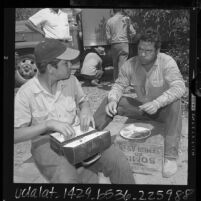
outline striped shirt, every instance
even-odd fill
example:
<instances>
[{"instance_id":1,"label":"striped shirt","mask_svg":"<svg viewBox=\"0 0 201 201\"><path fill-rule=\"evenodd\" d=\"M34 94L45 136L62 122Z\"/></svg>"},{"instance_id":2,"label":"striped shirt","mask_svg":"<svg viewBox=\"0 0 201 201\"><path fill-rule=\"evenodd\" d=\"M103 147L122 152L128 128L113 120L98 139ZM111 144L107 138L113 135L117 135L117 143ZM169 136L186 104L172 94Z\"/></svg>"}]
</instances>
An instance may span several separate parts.
<instances>
[{"instance_id":1,"label":"striped shirt","mask_svg":"<svg viewBox=\"0 0 201 201\"><path fill-rule=\"evenodd\" d=\"M155 62L152 68L147 73L142 66L137 56L131 58L124 63L120 70L119 76L108 95L109 100L114 100L118 102L121 97L123 93L125 88L129 86L133 86L137 95L138 100L142 102L147 102L152 101L157 102L158 108L163 107L182 97L186 90L185 84L179 69L175 61L172 57L168 55L163 53L159 53Z\"/></svg>"}]
</instances>

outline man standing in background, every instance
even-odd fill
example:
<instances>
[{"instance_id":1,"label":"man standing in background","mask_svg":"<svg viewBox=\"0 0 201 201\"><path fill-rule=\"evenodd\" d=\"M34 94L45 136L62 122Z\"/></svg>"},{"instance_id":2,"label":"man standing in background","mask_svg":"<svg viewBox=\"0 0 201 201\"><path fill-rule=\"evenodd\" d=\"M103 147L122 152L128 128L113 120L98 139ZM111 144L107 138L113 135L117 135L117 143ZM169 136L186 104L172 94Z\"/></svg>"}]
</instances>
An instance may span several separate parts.
<instances>
[{"instance_id":1,"label":"man standing in background","mask_svg":"<svg viewBox=\"0 0 201 201\"><path fill-rule=\"evenodd\" d=\"M131 22L130 18L123 13L122 9L113 9L114 15L113 17L109 18L109 19L106 24L106 36L108 41L111 45L111 49L113 64L114 69L113 76L114 80L116 80L118 76L119 70L119 69L122 65L128 58L129 54L129 38L135 36L136 32L131 23Z\"/></svg>"},{"instance_id":2,"label":"man standing in background","mask_svg":"<svg viewBox=\"0 0 201 201\"><path fill-rule=\"evenodd\" d=\"M69 19L68 12L64 12L64 10L60 8L45 8L40 10L29 18L26 22L26 26L32 30L41 33L45 38L56 39L66 43L70 41L72 41L72 37L70 34ZM72 13L74 11L76 15L77 14L82 11L80 10L82 9L73 9Z\"/></svg>"}]
</instances>

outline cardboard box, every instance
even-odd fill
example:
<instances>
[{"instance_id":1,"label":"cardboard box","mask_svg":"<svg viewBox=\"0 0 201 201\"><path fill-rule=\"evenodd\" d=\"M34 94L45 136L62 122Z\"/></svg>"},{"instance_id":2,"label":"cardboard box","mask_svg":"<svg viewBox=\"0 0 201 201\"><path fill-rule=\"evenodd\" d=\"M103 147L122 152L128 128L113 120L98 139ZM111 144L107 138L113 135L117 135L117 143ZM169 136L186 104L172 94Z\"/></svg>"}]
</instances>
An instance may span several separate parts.
<instances>
[{"instance_id":1,"label":"cardboard box","mask_svg":"<svg viewBox=\"0 0 201 201\"><path fill-rule=\"evenodd\" d=\"M74 165L83 161L89 158L98 153L101 153L111 145L111 136L109 131L99 131L92 129L89 132L83 133L70 140L59 139L59 133L54 133L50 134L50 145L52 149L56 152L61 155L64 155L68 160L68 161Z\"/></svg>"},{"instance_id":2,"label":"cardboard box","mask_svg":"<svg viewBox=\"0 0 201 201\"><path fill-rule=\"evenodd\" d=\"M147 174L154 174L158 172L161 172L162 163L163 155L163 149L164 147L162 145L152 144L144 142L139 142L121 141L116 141L115 146L119 147L124 153L125 154L134 173Z\"/></svg>"},{"instance_id":3,"label":"cardboard box","mask_svg":"<svg viewBox=\"0 0 201 201\"><path fill-rule=\"evenodd\" d=\"M137 126L143 127L147 128L151 130L151 134L152 135L147 138L139 140L130 140L123 138L118 134L115 140L115 145L123 151L127 158L134 173L145 174L154 175L161 174L163 160L164 152L164 137L163 139L164 129L163 124L153 121L143 121L143 122L139 120L140 121L134 121L134 124ZM123 128L127 126L128 122L123 126ZM129 123L133 123L131 119Z\"/></svg>"}]
</instances>

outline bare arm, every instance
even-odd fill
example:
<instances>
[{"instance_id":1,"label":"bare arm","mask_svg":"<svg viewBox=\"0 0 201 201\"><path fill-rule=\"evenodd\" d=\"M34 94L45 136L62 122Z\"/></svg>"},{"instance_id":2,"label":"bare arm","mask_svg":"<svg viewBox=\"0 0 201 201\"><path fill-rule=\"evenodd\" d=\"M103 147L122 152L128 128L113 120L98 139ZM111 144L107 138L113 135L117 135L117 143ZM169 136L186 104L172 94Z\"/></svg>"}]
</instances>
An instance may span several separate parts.
<instances>
[{"instance_id":1,"label":"bare arm","mask_svg":"<svg viewBox=\"0 0 201 201\"><path fill-rule=\"evenodd\" d=\"M133 24L132 26L131 19L128 17L126 17L126 20L128 29L128 33L131 38L135 36L136 34L136 29L135 31Z\"/></svg>"},{"instance_id":2,"label":"bare arm","mask_svg":"<svg viewBox=\"0 0 201 201\"><path fill-rule=\"evenodd\" d=\"M134 25L130 24L130 36L133 37L136 35L136 31L133 26Z\"/></svg>"},{"instance_id":3,"label":"bare arm","mask_svg":"<svg viewBox=\"0 0 201 201\"><path fill-rule=\"evenodd\" d=\"M36 26L29 20L28 19L25 23L26 26L31 30L35 32L38 32L44 36L45 36L45 35L44 31L40 28Z\"/></svg>"},{"instance_id":4,"label":"bare arm","mask_svg":"<svg viewBox=\"0 0 201 201\"><path fill-rule=\"evenodd\" d=\"M30 140L35 137L43 134L47 134L49 132L59 132L64 135L67 139L71 137L75 136L75 132L71 125L67 123L62 122L55 120L49 120L40 124L28 127L26 126L28 125L24 125L24 127L16 128L14 130L14 142L17 143L25 141Z\"/></svg>"},{"instance_id":5,"label":"bare arm","mask_svg":"<svg viewBox=\"0 0 201 201\"><path fill-rule=\"evenodd\" d=\"M43 124L34 125L36 126L25 127L26 125L22 126L24 127L16 128L14 130L14 142L17 143L26 141L30 140L35 137L43 133L47 132L47 128L45 123L41 123Z\"/></svg>"},{"instance_id":6,"label":"bare arm","mask_svg":"<svg viewBox=\"0 0 201 201\"><path fill-rule=\"evenodd\" d=\"M81 102L79 106L80 106L80 126L82 131L87 131L90 125L91 123L92 125L92 127L95 128L95 124L92 112L90 108L89 102L88 101L84 101L82 102Z\"/></svg>"}]
</instances>

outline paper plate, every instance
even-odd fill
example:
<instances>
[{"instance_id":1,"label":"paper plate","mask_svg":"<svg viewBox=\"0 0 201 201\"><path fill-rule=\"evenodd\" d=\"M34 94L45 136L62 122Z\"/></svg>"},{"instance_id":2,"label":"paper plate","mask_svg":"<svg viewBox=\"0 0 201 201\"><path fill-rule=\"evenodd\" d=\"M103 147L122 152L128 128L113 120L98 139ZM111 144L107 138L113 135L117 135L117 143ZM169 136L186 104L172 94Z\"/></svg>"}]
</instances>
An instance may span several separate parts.
<instances>
[{"instance_id":1,"label":"paper plate","mask_svg":"<svg viewBox=\"0 0 201 201\"><path fill-rule=\"evenodd\" d=\"M131 140L139 140L144 139L150 136L151 134L151 130L147 128L138 126L133 125L135 124L131 124L125 127L120 131L120 135L124 138Z\"/></svg>"}]
</instances>

